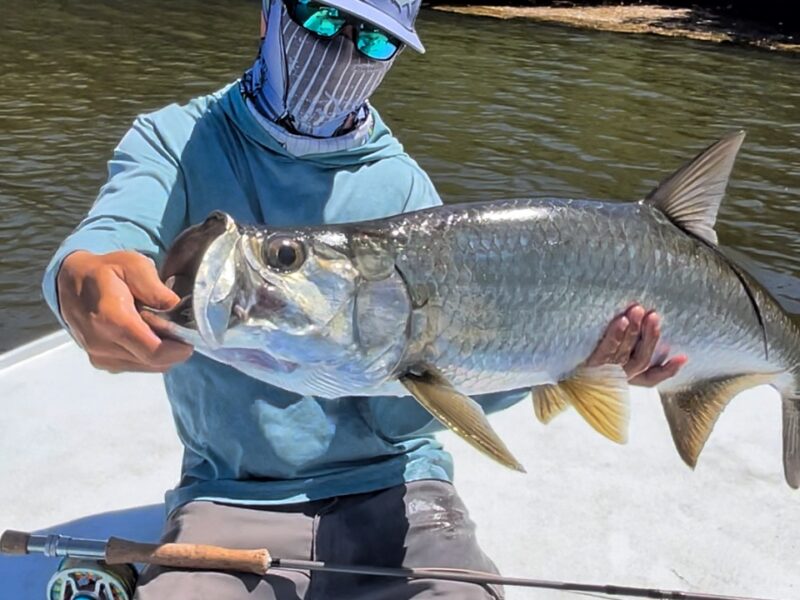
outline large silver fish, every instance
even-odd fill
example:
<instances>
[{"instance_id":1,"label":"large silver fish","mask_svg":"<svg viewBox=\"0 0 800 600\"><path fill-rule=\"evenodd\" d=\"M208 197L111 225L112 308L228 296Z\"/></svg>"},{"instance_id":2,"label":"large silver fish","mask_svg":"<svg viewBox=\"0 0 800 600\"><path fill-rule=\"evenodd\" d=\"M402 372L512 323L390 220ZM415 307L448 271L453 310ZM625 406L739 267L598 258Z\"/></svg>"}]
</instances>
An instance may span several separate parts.
<instances>
[{"instance_id":1,"label":"large silver fish","mask_svg":"<svg viewBox=\"0 0 800 600\"><path fill-rule=\"evenodd\" d=\"M241 226L221 212L181 234L169 252L161 274L185 300L168 315L168 334L193 344L198 351L274 385L303 394L329 398L347 395L412 395L436 417L481 450L510 467L521 468L469 395L524 388L532 390L536 415L545 423L571 405L597 430L617 442L626 440L629 385L620 366L585 367L610 318L635 301L659 309L663 333L656 355L661 359L672 350L688 355L688 365L658 388L679 454L693 467L721 411L735 394L761 384L772 384L783 397L784 471L789 485L800 487L800 330L764 288L718 250L714 223L743 134L738 132L711 146L637 203L616 203L581 200L517 200L445 206L374 221L293 229Z\"/></svg>"}]
</instances>

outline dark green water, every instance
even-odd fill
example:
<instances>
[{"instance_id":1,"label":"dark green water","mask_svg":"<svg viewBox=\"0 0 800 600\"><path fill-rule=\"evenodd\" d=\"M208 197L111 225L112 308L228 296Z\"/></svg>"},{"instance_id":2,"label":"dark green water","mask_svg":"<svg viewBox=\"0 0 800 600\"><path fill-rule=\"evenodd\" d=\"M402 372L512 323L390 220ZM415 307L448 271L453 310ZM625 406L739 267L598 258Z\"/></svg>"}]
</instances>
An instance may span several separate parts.
<instances>
[{"instance_id":1,"label":"dark green water","mask_svg":"<svg viewBox=\"0 0 800 600\"><path fill-rule=\"evenodd\" d=\"M749 131L718 224L721 241L749 256L760 279L794 310L800 309L800 59L756 50L657 38L586 32L520 21L508 22L428 12L421 15L420 30L429 53L421 57L406 51L373 101L412 155L427 169L446 201L548 195L633 200L716 137L738 127ZM258 1L248 0L159 2L106 0L0 0L0 352L56 328L39 292L40 275L52 251L86 212L105 176L105 160L137 114L212 91L240 75L256 52Z\"/></svg>"}]
</instances>

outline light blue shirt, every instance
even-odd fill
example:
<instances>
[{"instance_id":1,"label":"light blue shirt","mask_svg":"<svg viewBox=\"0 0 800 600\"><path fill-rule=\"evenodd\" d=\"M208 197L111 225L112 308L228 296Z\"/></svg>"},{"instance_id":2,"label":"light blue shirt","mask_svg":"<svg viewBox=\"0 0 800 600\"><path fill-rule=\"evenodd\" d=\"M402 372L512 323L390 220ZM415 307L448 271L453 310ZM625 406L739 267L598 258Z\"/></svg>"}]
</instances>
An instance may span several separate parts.
<instances>
[{"instance_id":1,"label":"light blue shirt","mask_svg":"<svg viewBox=\"0 0 800 600\"><path fill-rule=\"evenodd\" d=\"M59 248L46 271L43 283L45 299L60 320L55 281L62 260L73 251L84 250L99 254L120 250L136 250L160 263L174 238L186 227L201 222L213 209L225 210L238 221L283 227L368 220L441 204L431 180L407 154L373 109L374 126L368 141L357 148L298 159L291 155L256 121L243 100L236 84L214 94L139 117L115 150L108 166L109 176L89 214ZM215 499L244 504L284 504L376 490L420 479L453 479L452 458L431 435L440 425L411 398L388 397L320 399L290 393L249 377L232 368L196 354L190 360L171 369L164 378L178 433L185 448L181 481L166 497L168 511L194 499ZM477 398L488 413L509 406L523 397L519 392Z\"/></svg>"}]
</instances>

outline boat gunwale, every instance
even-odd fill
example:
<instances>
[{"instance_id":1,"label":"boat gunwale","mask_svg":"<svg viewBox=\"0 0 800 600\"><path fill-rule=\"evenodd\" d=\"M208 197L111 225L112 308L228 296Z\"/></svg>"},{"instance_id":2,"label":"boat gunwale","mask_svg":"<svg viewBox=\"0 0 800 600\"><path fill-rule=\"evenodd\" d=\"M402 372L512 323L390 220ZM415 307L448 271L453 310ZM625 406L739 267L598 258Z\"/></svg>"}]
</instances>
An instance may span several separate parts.
<instances>
[{"instance_id":1,"label":"boat gunwale","mask_svg":"<svg viewBox=\"0 0 800 600\"><path fill-rule=\"evenodd\" d=\"M0 374L5 371L29 360L56 349L70 342L71 338L67 332L63 330L58 330L12 349L4 353L0 354Z\"/></svg>"}]
</instances>

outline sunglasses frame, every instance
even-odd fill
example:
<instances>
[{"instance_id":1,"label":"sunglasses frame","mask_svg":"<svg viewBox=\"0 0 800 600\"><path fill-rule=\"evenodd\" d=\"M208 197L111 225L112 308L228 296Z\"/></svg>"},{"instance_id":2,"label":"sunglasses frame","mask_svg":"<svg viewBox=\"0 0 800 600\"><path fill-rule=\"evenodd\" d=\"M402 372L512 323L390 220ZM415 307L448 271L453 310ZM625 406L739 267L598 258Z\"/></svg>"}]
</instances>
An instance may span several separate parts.
<instances>
[{"instance_id":1,"label":"sunglasses frame","mask_svg":"<svg viewBox=\"0 0 800 600\"><path fill-rule=\"evenodd\" d=\"M284 4L290 18L299 26L320 39L326 40L330 40L341 34L346 25L352 25L354 32L354 37L352 41L358 52L371 60L382 62L390 60L396 56L405 44L384 30L335 7L316 0L311 0L308 4L316 4L323 7L337 10L344 22L340 28L332 35L328 36L322 35L306 27L297 16L296 10L298 5L301 4L301 0L284 0ZM384 35L396 47L393 53L389 56L385 58L377 58L367 55L358 45L358 41L362 31L374 32L378 32Z\"/></svg>"}]
</instances>

